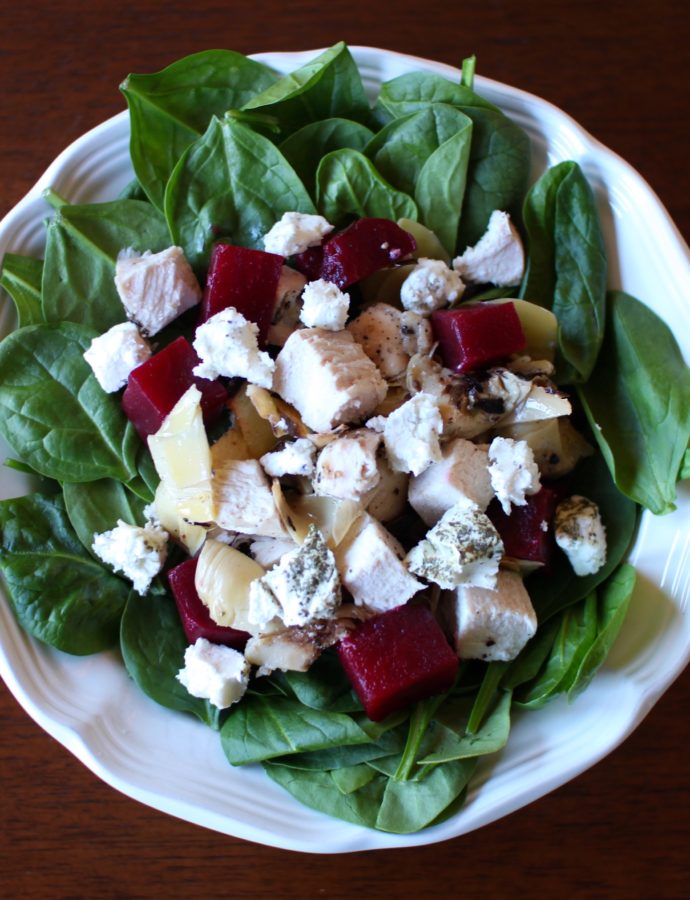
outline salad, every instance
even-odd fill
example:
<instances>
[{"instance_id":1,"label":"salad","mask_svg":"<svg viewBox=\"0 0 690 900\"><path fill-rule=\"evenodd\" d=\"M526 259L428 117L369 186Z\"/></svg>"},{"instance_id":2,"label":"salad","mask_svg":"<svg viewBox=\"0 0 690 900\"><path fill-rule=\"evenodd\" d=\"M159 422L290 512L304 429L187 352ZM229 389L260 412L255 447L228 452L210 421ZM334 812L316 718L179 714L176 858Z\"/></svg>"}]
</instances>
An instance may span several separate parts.
<instances>
[{"instance_id":1,"label":"salad","mask_svg":"<svg viewBox=\"0 0 690 900\"><path fill-rule=\"evenodd\" d=\"M511 711L537 708L560 692L572 697L591 681L620 627L635 578L625 559L640 505L660 515L672 509L676 479L688 468L688 371L666 326L635 298L606 290L606 261L592 192L575 162L553 167L529 188L529 144L523 132L473 90L473 60L466 61L459 85L424 72L386 82L372 111L347 48L339 44L285 79L236 54L217 50L187 58L152 76L129 76L123 87L131 110L134 181L123 199L75 207L53 193L44 261L6 255L1 280L17 307L19 328L0 345L0 428L17 456L12 464L39 476L37 493L1 503L2 568L13 609L28 632L68 653L93 653L119 643L128 672L150 697L216 727L232 765L260 762L273 779L310 807L396 833L418 830L459 805L479 755L499 751L508 739Z\"/></svg>"}]
</instances>

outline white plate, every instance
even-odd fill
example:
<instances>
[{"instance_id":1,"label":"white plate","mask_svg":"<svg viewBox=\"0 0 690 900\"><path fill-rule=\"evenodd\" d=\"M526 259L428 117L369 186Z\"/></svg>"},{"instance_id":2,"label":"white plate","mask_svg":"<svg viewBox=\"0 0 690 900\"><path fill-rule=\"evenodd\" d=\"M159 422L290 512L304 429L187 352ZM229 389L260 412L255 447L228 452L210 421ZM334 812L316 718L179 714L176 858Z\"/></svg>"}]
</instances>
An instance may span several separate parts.
<instances>
[{"instance_id":1,"label":"white plate","mask_svg":"<svg viewBox=\"0 0 690 900\"><path fill-rule=\"evenodd\" d=\"M172 815L234 836L287 849L327 853L428 844L466 833L516 810L575 777L617 746L635 727L690 660L690 615L687 609L690 586L690 490L681 485L678 512L657 520L645 513L631 558L639 577L629 617L606 665L589 689L569 707L558 700L539 712L518 716L506 751L481 765L463 810L444 823L411 836L387 835L345 823L302 807L256 767L234 770L225 762L217 735L191 718L162 709L140 693L128 678L116 652L78 659L52 650L28 637L17 625L6 602L0 602L0 674L27 713L107 783L131 797ZM577 159L592 183L599 203L611 265L611 286L622 287L646 302L671 325L690 360L690 252L655 194L632 168L582 130L572 119L545 101L500 83L478 77L477 89L527 130L533 142L536 174L546 166L565 159ZM72 202L112 199L132 176L128 153L128 118L124 112L84 135L60 155L32 190L0 224L0 255L7 251L40 255L43 244L43 219L49 211L39 194L49 184ZM420 68L458 80L460 72L440 64L371 48L352 49L372 95L381 81ZM290 71L314 56L315 52L262 54L258 58L280 71ZM4 468L0 473L0 496L24 494L27 485L20 474ZM5 304L0 324L6 332L13 320Z\"/></svg>"}]
</instances>

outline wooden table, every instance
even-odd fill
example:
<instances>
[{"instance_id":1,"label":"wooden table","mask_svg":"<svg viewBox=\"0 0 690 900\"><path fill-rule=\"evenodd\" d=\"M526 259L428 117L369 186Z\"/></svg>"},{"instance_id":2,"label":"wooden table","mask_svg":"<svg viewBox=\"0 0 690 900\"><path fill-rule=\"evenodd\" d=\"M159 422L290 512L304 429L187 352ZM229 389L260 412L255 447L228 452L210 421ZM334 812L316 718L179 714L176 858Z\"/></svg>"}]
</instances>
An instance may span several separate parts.
<instances>
[{"instance_id":1,"label":"wooden table","mask_svg":"<svg viewBox=\"0 0 690 900\"><path fill-rule=\"evenodd\" d=\"M595 768L541 801L473 834L437 846L336 857L305 856L246 843L181 822L136 803L102 783L29 719L5 689L0 690L0 897L405 897L428 896L503 897L515 891L537 897L688 897L690 766L690 673L686 671L626 743ZM220 45L242 51L318 48L342 38L349 43L385 47L457 64L464 55L476 52L481 73L529 90L562 107L607 145L627 159L652 184L686 238L690 235L690 174L688 140L690 15L684 0L551 2L487 0L483 3L387 2L233 4L202 0L193 3L140 1L135 4L27 0L22 4L6 4L0 38L0 214L12 208L61 149L80 134L124 107L116 86L129 71L153 71L190 52Z\"/></svg>"}]
</instances>

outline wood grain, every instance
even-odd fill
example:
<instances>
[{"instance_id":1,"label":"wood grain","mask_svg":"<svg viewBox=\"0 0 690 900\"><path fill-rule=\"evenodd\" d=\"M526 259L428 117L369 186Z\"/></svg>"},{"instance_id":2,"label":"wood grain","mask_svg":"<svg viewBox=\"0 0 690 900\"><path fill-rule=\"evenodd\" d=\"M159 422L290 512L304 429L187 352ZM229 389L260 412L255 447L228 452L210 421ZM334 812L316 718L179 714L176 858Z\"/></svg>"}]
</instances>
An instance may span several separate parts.
<instances>
[{"instance_id":1,"label":"wood grain","mask_svg":"<svg viewBox=\"0 0 690 900\"><path fill-rule=\"evenodd\" d=\"M126 897L409 897L443 895L494 898L525 891L533 896L674 898L688 895L690 674L686 671L627 741L596 767L541 801L473 834L432 847L341 856L303 856L227 838L148 809L104 785L27 717L6 689L0 689L0 896L9 898ZM477 53L480 73L524 88L560 106L641 172L658 193L686 239L690 236L689 87L687 75L690 20L686 2L544 2L485 0L482 4L421 2L277 3L231 4L214 0L117 5L100 0L31 1L4 7L0 41L0 215L18 201L50 162L71 140L125 106L116 86L129 71L153 71L190 52L220 45L243 52L318 48L342 38L350 43L384 47L457 64L465 54Z\"/></svg>"}]
</instances>

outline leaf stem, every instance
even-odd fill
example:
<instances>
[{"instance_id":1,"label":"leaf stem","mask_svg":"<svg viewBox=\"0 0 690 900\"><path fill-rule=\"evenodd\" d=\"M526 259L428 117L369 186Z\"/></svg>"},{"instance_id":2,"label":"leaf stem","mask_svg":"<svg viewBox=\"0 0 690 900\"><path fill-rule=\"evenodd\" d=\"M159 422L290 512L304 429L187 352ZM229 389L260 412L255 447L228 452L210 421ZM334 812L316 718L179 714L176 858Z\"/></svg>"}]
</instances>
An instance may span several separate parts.
<instances>
[{"instance_id":1,"label":"leaf stem","mask_svg":"<svg viewBox=\"0 0 690 900\"><path fill-rule=\"evenodd\" d=\"M68 205L68 201L56 192L54 191L52 187L48 187L43 192L42 196L55 210L59 209L63 206Z\"/></svg>"}]
</instances>

